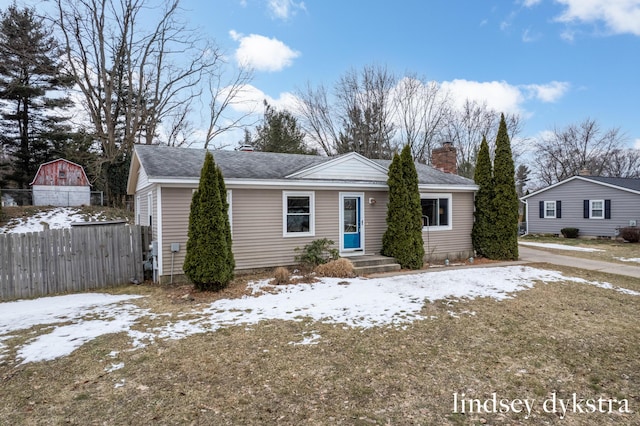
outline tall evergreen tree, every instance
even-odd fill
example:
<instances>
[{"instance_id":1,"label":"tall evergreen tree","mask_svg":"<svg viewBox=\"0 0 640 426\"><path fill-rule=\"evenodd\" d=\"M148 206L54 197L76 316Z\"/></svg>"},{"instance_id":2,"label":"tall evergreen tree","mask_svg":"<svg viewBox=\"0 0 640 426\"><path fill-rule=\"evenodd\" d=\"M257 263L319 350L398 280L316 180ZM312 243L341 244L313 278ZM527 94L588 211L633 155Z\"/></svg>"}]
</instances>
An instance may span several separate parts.
<instances>
[{"instance_id":1,"label":"tall evergreen tree","mask_svg":"<svg viewBox=\"0 0 640 426\"><path fill-rule=\"evenodd\" d=\"M485 137L483 137L476 161L474 176L474 181L479 188L475 197L475 207L474 216L475 218L472 231L472 242L477 255L489 258L493 257L492 246L496 243L493 236L493 232L495 219L495 210L493 202L494 194L494 185L492 171L492 166L488 144Z\"/></svg>"},{"instance_id":2,"label":"tall evergreen tree","mask_svg":"<svg viewBox=\"0 0 640 426\"><path fill-rule=\"evenodd\" d=\"M231 238L225 187L221 172L217 166L211 153L207 150L198 189L193 195L189 220L187 248L183 269L186 275L199 290L219 290L227 286L233 278L235 263L231 246Z\"/></svg>"},{"instance_id":3,"label":"tall evergreen tree","mask_svg":"<svg viewBox=\"0 0 640 426\"><path fill-rule=\"evenodd\" d=\"M36 14L34 9L25 8L20 10L15 3L0 15L0 99L4 107L0 116L0 125L2 129L0 140L13 160L11 166L12 172L8 178L21 188L27 188L41 163L53 159L52 151L70 138L71 129L68 123L68 117L62 116L62 111L71 105L70 98L61 95L74 81L64 73L60 59L62 53L51 31Z\"/></svg>"},{"instance_id":4,"label":"tall evergreen tree","mask_svg":"<svg viewBox=\"0 0 640 426\"><path fill-rule=\"evenodd\" d=\"M494 202L496 218L494 231L496 240L498 244L494 258L506 260L518 260L518 211L519 203L515 183L515 170L510 142L503 113L496 138L496 146L494 164Z\"/></svg>"},{"instance_id":5,"label":"tall evergreen tree","mask_svg":"<svg viewBox=\"0 0 640 426\"><path fill-rule=\"evenodd\" d=\"M263 122L256 127L256 132L253 145L256 151L298 154L305 154L316 153L309 149L304 142L305 134L299 126L296 118L289 112L285 110L279 111L275 109L265 101L265 110Z\"/></svg>"},{"instance_id":6,"label":"tall evergreen tree","mask_svg":"<svg viewBox=\"0 0 640 426\"><path fill-rule=\"evenodd\" d=\"M390 166L388 175L389 199L387 214L387 229L383 236L382 254L394 257L403 268L418 269L423 266L424 258L424 245L422 237L422 211L418 183L418 176L409 145L405 145L400 156L396 153Z\"/></svg>"}]
</instances>

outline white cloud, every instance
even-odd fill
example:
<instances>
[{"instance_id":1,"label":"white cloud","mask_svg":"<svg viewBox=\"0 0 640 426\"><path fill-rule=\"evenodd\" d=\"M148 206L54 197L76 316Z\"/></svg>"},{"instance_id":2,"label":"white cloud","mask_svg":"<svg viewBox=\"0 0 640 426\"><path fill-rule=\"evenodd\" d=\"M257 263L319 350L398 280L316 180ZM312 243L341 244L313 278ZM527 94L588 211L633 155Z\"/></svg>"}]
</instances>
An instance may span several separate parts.
<instances>
[{"instance_id":1,"label":"white cloud","mask_svg":"<svg viewBox=\"0 0 640 426\"><path fill-rule=\"evenodd\" d=\"M286 20L295 15L298 9L303 10L307 10L304 2L295 3L293 0L268 0L268 7L274 17L278 19Z\"/></svg>"},{"instance_id":2,"label":"white cloud","mask_svg":"<svg viewBox=\"0 0 640 426\"><path fill-rule=\"evenodd\" d=\"M233 40L239 41L240 45L235 53L235 58L238 63L258 71L279 71L291 65L294 59L300 56L300 52L293 50L281 41L274 38L269 38L261 35L251 34L246 36L231 29L229 33Z\"/></svg>"},{"instance_id":3,"label":"white cloud","mask_svg":"<svg viewBox=\"0 0 640 426\"><path fill-rule=\"evenodd\" d=\"M545 103L556 102L567 93L570 87L570 83L554 81L544 84L512 85L504 81L481 82L456 79L452 81L442 83L442 88L449 92L456 106L461 106L467 99L481 103L486 102L488 107L500 112L524 114L523 104L528 100L534 99Z\"/></svg>"},{"instance_id":4,"label":"white cloud","mask_svg":"<svg viewBox=\"0 0 640 426\"><path fill-rule=\"evenodd\" d=\"M565 22L569 23L578 21L589 23L603 22L609 30L614 34L619 34L628 33L640 36L640 0L555 0L566 7L565 11L556 19L561 22Z\"/></svg>"},{"instance_id":5,"label":"white cloud","mask_svg":"<svg viewBox=\"0 0 640 426\"><path fill-rule=\"evenodd\" d=\"M524 0L523 3L524 6L527 7L532 7L539 4L543 0Z\"/></svg>"},{"instance_id":6,"label":"white cloud","mask_svg":"<svg viewBox=\"0 0 640 426\"><path fill-rule=\"evenodd\" d=\"M484 82L480 82L457 79L449 82L443 82L442 87L451 94L452 98L457 106L461 106L467 99L481 102L486 102L487 106L497 111L508 113L517 113L521 112L521 105L525 99L520 89L503 81Z\"/></svg>"},{"instance_id":7,"label":"white cloud","mask_svg":"<svg viewBox=\"0 0 640 426\"><path fill-rule=\"evenodd\" d=\"M237 112L262 115L263 111L263 103L265 99L269 104L277 109L285 109L292 112L295 108L297 102L297 98L294 94L287 92L281 93L278 98L274 98L266 94L261 90L252 85L245 85L237 94L231 107Z\"/></svg>"},{"instance_id":8,"label":"white cloud","mask_svg":"<svg viewBox=\"0 0 640 426\"><path fill-rule=\"evenodd\" d=\"M541 101L550 103L555 102L565 94L570 89L570 83L554 81L546 84L533 84L524 86L530 93L530 95Z\"/></svg>"},{"instance_id":9,"label":"white cloud","mask_svg":"<svg viewBox=\"0 0 640 426\"><path fill-rule=\"evenodd\" d=\"M529 29L525 29L523 32L522 37L522 41L526 43L531 42L537 41L541 38L541 34L533 32Z\"/></svg>"},{"instance_id":10,"label":"white cloud","mask_svg":"<svg viewBox=\"0 0 640 426\"><path fill-rule=\"evenodd\" d=\"M634 148L636 149L640 149L640 138L636 139L635 138L634 144Z\"/></svg>"}]
</instances>

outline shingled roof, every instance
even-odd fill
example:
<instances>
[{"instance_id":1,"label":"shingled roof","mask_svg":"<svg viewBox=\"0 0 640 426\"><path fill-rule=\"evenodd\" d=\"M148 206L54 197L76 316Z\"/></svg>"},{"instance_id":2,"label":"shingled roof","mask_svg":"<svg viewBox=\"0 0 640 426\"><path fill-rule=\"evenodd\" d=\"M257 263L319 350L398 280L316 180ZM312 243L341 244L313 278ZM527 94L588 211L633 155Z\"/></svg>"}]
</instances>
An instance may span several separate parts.
<instances>
[{"instance_id":1,"label":"shingled roof","mask_svg":"<svg viewBox=\"0 0 640 426\"><path fill-rule=\"evenodd\" d=\"M256 179L261 180L300 179L287 177L300 171L331 161L338 157L260 152L216 150L211 151L217 164L220 168L225 179ZM166 179L185 180L198 179L204 162L205 150L201 149L180 148L154 145L136 145L135 152L149 179ZM464 186L475 185L472 180L456 175L444 173L430 166L416 163L417 170L420 184L460 185ZM388 169L391 160L369 160ZM353 181L359 181L358 176L354 176Z\"/></svg>"},{"instance_id":2,"label":"shingled roof","mask_svg":"<svg viewBox=\"0 0 640 426\"><path fill-rule=\"evenodd\" d=\"M640 179L634 178L605 177L599 176L583 176L583 178L594 181L599 182L618 187L640 192Z\"/></svg>"}]
</instances>

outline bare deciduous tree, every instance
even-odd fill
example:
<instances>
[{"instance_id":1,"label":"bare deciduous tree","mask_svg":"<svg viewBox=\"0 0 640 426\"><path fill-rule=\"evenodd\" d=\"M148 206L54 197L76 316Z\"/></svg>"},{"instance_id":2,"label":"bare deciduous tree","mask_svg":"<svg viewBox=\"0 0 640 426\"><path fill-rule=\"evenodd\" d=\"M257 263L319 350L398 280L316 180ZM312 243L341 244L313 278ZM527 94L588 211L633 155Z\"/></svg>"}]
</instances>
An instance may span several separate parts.
<instances>
[{"instance_id":1,"label":"bare deciduous tree","mask_svg":"<svg viewBox=\"0 0 640 426\"><path fill-rule=\"evenodd\" d=\"M331 155L335 153L335 149L339 142L339 137L336 124L335 113L333 106L329 103L326 89L323 85L319 85L315 91L308 82L304 90L297 90L296 97L298 101L297 105L297 111L301 118L301 124L312 144L316 145L327 155Z\"/></svg>"},{"instance_id":2,"label":"bare deciduous tree","mask_svg":"<svg viewBox=\"0 0 640 426\"><path fill-rule=\"evenodd\" d=\"M572 124L562 129L556 129L548 136L543 138L536 143L537 154L534 161L537 166L537 172L540 180L549 185L579 174L583 168L588 170L589 174L596 176L607 175L612 159L622 152L625 139L619 128L613 128L603 132L596 120L589 118L578 124Z\"/></svg>"},{"instance_id":3,"label":"bare deciduous tree","mask_svg":"<svg viewBox=\"0 0 640 426\"><path fill-rule=\"evenodd\" d=\"M397 81L396 77L384 67L376 66L366 66L360 71L352 70L343 75L339 80L336 86L336 98L343 129L340 134L339 152L354 151L370 158L391 158L394 148L392 144L395 128L392 119L393 106L392 101L392 93Z\"/></svg>"},{"instance_id":4,"label":"bare deciduous tree","mask_svg":"<svg viewBox=\"0 0 640 426\"><path fill-rule=\"evenodd\" d=\"M446 126L443 132L443 139L452 142L457 149L458 163L458 173L463 176L473 178L476 155L483 137L487 138L492 156L495 149L495 142L501 113L489 108L487 104L467 99L461 107L453 110L446 121ZM505 121L510 141L514 140L520 132L522 126L520 116L516 114L505 114ZM516 146L512 151L514 162L520 154L520 150Z\"/></svg>"},{"instance_id":5,"label":"bare deciduous tree","mask_svg":"<svg viewBox=\"0 0 640 426\"><path fill-rule=\"evenodd\" d=\"M104 175L114 162L126 162L135 143L154 143L165 134L165 143L178 145L186 142L186 131L191 127L188 118L193 101L201 95L203 78L219 75L218 70L224 65L221 51L180 20L179 0L66 0L55 0L56 14L52 18L61 35L70 73L74 76L92 124L94 136L100 144ZM106 184L107 197L113 202L122 193ZM228 106L228 99L222 106Z\"/></svg>"},{"instance_id":6,"label":"bare deciduous tree","mask_svg":"<svg viewBox=\"0 0 640 426\"><path fill-rule=\"evenodd\" d=\"M635 178L640 178L640 149L629 148L627 149L622 149L616 150L609 156L609 160L606 165L605 174L612 177Z\"/></svg>"},{"instance_id":7,"label":"bare deciduous tree","mask_svg":"<svg viewBox=\"0 0 640 426\"><path fill-rule=\"evenodd\" d=\"M230 81L225 80L222 73L216 71L209 73L207 80L210 98L208 112L207 131L204 143L204 149L208 148L210 144L216 136L228 131L244 127L246 118L252 115L253 111L247 112L233 116L228 116L224 114L231 107L241 102L248 102L242 100L241 94L246 88L248 84L252 79L253 74L251 70L241 66Z\"/></svg>"},{"instance_id":8,"label":"bare deciduous tree","mask_svg":"<svg viewBox=\"0 0 640 426\"><path fill-rule=\"evenodd\" d=\"M451 116L452 112L448 94L441 87L437 82L421 80L416 75L408 75L399 81L394 93L394 100L395 112L402 143L410 145L413 156L415 160L426 164L430 163L431 150L442 137L442 132Z\"/></svg>"}]
</instances>

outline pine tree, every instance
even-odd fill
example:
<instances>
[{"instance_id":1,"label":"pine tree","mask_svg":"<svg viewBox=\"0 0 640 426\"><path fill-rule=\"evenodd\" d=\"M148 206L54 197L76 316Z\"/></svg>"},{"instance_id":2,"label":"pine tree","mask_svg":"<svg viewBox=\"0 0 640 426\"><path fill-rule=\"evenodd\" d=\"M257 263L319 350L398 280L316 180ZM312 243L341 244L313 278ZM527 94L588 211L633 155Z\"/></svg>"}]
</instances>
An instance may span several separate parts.
<instances>
[{"instance_id":1,"label":"pine tree","mask_svg":"<svg viewBox=\"0 0 640 426\"><path fill-rule=\"evenodd\" d=\"M387 229L383 236L383 242L382 255L394 257L403 268L418 269L423 266L424 258L424 245L422 237L422 213L418 183L418 177L409 146L407 144L400 155L395 153L388 174L389 200L387 214Z\"/></svg>"},{"instance_id":2,"label":"pine tree","mask_svg":"<svg viewBox=\"0 0 640 426\"><path fill-rule=\"evenodd\" d=\"M264 118L262 124L256 127L255 139L253 145L256 151L298 154L312 154L316 152L307 147L304 141L305 134L299 126L296 117L286 110L277 111L265 101L265 109ZM247 134L244 135L246 140Z\"/></svg>"},{"instance_id":3,"label":"pine tree","mask_svg":"<svg viewBox=\"0 0 640 426\"><path fill-rule=\"evenodd\" d=\"M183 268L186 275L199 290L219 290L227 286L233 278L235 264L231 247L231 238L225 187L221 172L216 165L212 154L207 150L201 174L198 190L193 194L189 222L187 249Z\"/></svg>"},{"instance_id":4,"label":"pine tree","mask_svg":"<svg viewBox=\"0 0 640 426\"><path fill-rule=\"evenodd\" d=\"M59 59L62 53L51 31L37 15L34 9L25 8L20 10L14 2L1 14L0 23L0 98L4 105L0 117L1 134L0 141L13 160L11 165L12 173L8 176L19 188L26 188L42 162L54 159L53 149L69 140L71 131L67 118L59 113L71 105L70 97L61 95L64 91L72 86L73 80L63 73L63 68Z\"/></svg>"},{"instance_id":5,"label":"pine tree","mask_svg":"<svg viewBox=\"0 0 640 426\"><path fill-rule=\"evenodd\" d=\"M498 244L494 258L505 260L518 260L518 211L519 203L515 183L515 169L504 114L502 114L496 141L496 147L494 163L494 202L496 218L494 231L495 239Z\"/></svg>"},{"instance_id":6,"label":"pine tree","mask_svg":"<svg viewBox=\"0 0 640 426\"><path fill-rule=\"evenodd\" d=\"M483 137L479 152L476 161L474 176L474 181L479 188L475 197L475 209L474 216L475 218L472 231L472 243L477 255L489 258L493 258L493 247L495 240L493 233L495 218L495 210L493 202L494 194L494 185L492 173L492 167L488 144L485 137Z\"/></svg>"}]
</instances>

